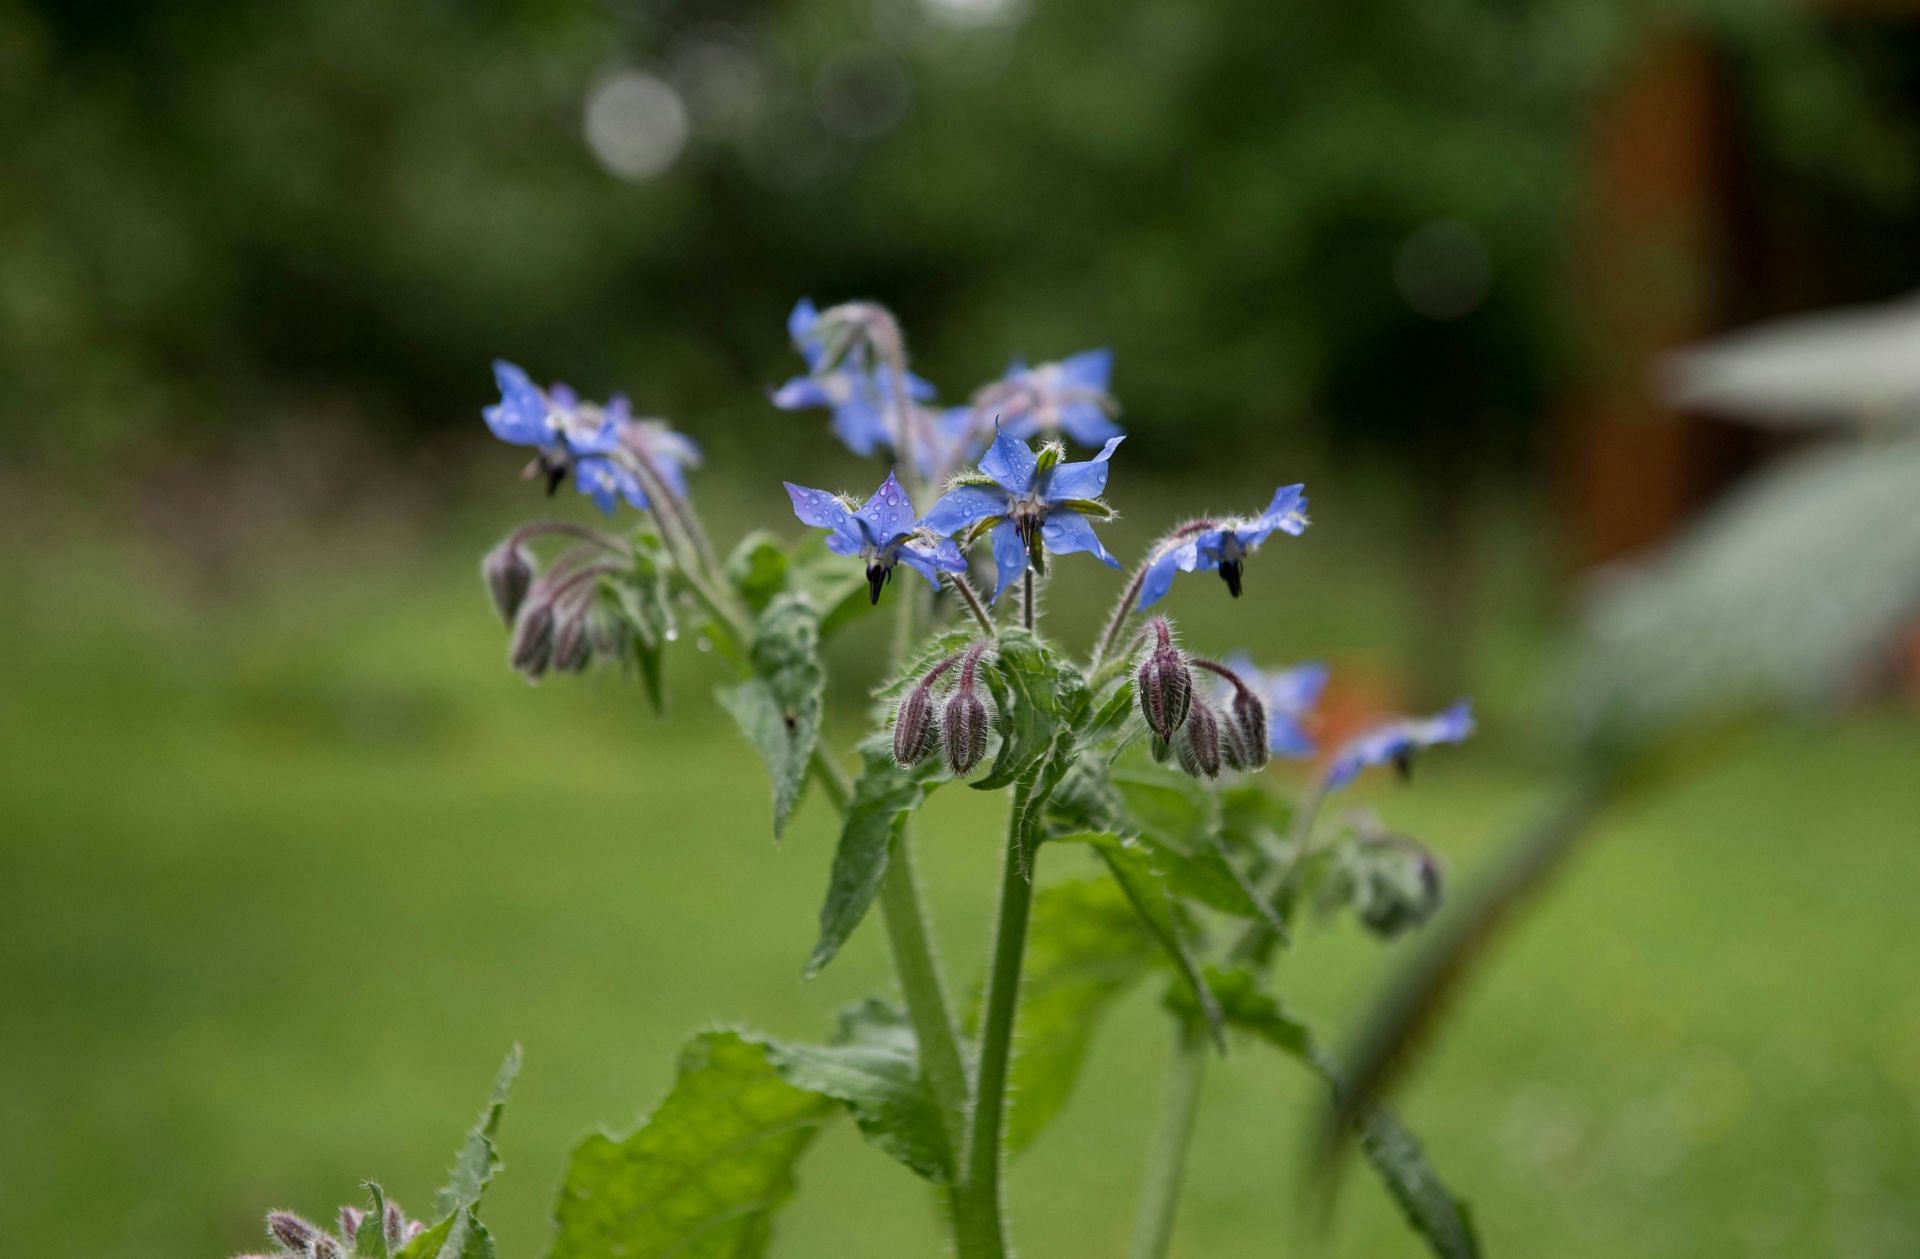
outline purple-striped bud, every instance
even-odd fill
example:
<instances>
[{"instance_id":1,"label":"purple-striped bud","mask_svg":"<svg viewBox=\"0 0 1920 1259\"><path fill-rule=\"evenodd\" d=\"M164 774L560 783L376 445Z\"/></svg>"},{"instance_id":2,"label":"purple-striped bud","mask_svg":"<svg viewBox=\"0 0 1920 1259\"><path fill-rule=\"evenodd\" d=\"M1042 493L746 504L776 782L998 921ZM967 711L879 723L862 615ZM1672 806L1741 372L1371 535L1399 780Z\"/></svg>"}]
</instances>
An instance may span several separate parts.
<instances>
[{"instance_id":1,"label":"purple-striped bud","mask_svg":"<svg viewBox=\"0 0 1920 1259\"><path fill-rule=\"evenodd\" d=\"M593 653L590 629L590 608L576 604L556 613L554 620L552 655L552 667L559 672L582 673L591 662Z\"/></svg>"},{"instance_id":2,"label":"purple-striped bud","mask_svg":"<svg viewBox=\"0 0 1920 1259\"><path fill-rule=\"evenodd\" d=\"M912 688L895 712L892 749L894 758L902 767L911 767L918 764L931 754L937 739L934 717L934 704L931 684L923 683Z\"/></svg>"},{"instance_id":3,"label":"purple-striped bud","mask_svg":"<svg viewBox=\"0 0 1920 1259\"><path fill-rule=\"evenodd\" d=\"M493 604L505 623L512 625L534 579L532 557L525 548L509 540L489 551L483 559L482 572Z\"/></svg>"},{"instance_id":4,"label":"purple-striped bud","mask_svg":"<svg viewBox=\"0 0 1920 1259\"><path fill-rule=\"evenodd\" d=\"M315 1239L310 1253L314 1259L346 1259L346 1249L330 1235L322 1234Z\"/></svg>"},{"instance_id":5,"label":"purple-striped bud","mask_svg":"<svg viewBox=\"0 0 1920 1259\"><path fill-rule=\"evenodd\" d=\"M948 766L957 777L968 773L984 758L988 740L989 716L987 708L970 686L965 686L948 698L941 720L944 749Z\"/></svg>"},{"instance_id":6,"label":"purple-striped bud","mask_svg":"<svg viewBox=\"0 0 1920 1259\"><path fill-rule=\"evenodd\" d=\"M323 1234L317 1227L291 1212L275 1211L268 1214L266 1218L267 1231L274 1241L287 1250L304 1256Z\"/></svg>"},{"instance_id":7,"label":"purple-striped bud","mask_svg":"<svg viewBox=\"0 0 1920 1259\"><path fill-rule=\"evenodd\" d=\"M390 1247L400 1245L405 1235L407 1221L397 1204L389 1202L385 1205L384 1218L384 1230L387 1243Z\"/></svg>"},{"instance_id":8,"label":"purple-striped bud","mask_svg":"<svg viewBox=\"0 0 1920 1259\"><path fill-rule=\"evenodd\" d=\"M509 647L509 661L511 666L531 680L536 680L547 670L553 659L555 620L551 604L543 599L523 606L515 620Z\"/></svg>"},{"instance_id":9,"label":"purple-striped bud","mask_svg":"<svg viewBox=\"0 0 1920 1259\"><path fill-rule=\"evenodd\" d=\"M1175 746L1182 769L1193 777L1218 777L1222 764L1222 744L1219 719L1206 699L1195 698L1192 702L1185 722Z\"/></svg>"},{"instance_id":10,"label":"purple-striped bud","mask_svg":"<svg viewBox=\"0 0 1920 1259\"><path fill-rule=\"evenodd\" d=\"M1142 715L1151 731L1162 740L1170 739L1187 718L1192 699L1193 686L1191 673L1183 655L1168 642L1163 642L1149 653L1136 674L1136 692Z\"/></svg>"},{"instance_id":11,"label":"purple-striped bud","mask_svg":"<svg viewBox=\"0 0 1920 1259\"><path fill-rule=\"evenodd\" d=\"M1268 722L1265 705L1248 687L1236 685L1223 725L1224 750L1227 763L1237 770L1249 771L1261 769L1269 759Z\"/></svg>"},{"instance_id":12,"label":"purple-striped bud","mask_svg":"<svg viewBox=\"0 0 1920 1259\"><path fill-rule=\"evenodd\" d=\"M355 1242L366 1214L362 1209L351 1206L341 1206L340 1211L340 1227L342 1237L349 1242Z\"/></svg>"}]
</instances>

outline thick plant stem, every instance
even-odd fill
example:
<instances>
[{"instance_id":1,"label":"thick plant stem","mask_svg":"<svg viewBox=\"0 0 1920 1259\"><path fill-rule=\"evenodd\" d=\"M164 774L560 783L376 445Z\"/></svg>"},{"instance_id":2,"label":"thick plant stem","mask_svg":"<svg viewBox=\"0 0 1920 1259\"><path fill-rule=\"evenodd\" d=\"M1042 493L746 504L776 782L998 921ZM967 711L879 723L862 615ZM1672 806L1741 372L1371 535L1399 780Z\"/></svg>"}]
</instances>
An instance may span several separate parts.
<instances>
[{"instance_id":1,"label":"thick plant stem","mask_svg":"<svg viewBox=\"0 0 1920 1259\"><path fill-rule=\"evenodd\" d=\"M1030 874L1023 865L1021 822L1030 789L1022 787L1015 791L1008 833L997 922L978 1042L974 1098L960 1186L956 1195L955 1238L962 1259L1006 1254L1000 1182L1001 1145L1009 1061L1033 892Z\"/></svg>"},{"instance_id":2,"label":"thick plant stem","mask_svg":"<svg viewBox=\"0 0 1920 1259\"><path fill-rule=\"evenodd\" d=\"M990 615L972 586L970 580L966 574L947 573L946 576L949 583L966 605L970 613L983 632L990 637L994 634L995 627Z\"/></svg>"},{"instance_id":3,"label":"thick plant stem","mask_svg":"<svg viewBox=\"0 0 1920 1259\"><path fill-rule=\"evenodd\" d=\"M1186 1019L1181 1022L1166 1080L1159 1117L1150 1147L1130 1259L1163 1259L1169 1246L1208 1053L1206 1029L1199 1019Z\"/></svg>"}]
</instances>

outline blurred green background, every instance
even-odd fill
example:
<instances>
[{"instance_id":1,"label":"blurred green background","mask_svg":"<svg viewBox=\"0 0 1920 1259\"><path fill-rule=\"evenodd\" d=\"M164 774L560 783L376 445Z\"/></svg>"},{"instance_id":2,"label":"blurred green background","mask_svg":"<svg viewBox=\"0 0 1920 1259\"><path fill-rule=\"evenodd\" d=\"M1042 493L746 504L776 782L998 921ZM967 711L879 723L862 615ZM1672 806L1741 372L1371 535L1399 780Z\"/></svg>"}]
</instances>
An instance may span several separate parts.
<instances>
[{"instance_id":1,"label":"blurred green background","mask_svg":"<svg viewBox=\"0 0 1920 1259\"><path fill-rule=\"evenodd\" d=\"M862 0L858 3L0 3L0 1065L0 1250L34 1254L222 1255L254 1245L267 1206L322 1215L370 1176L423 1205L508 1043L527 1047L488 1215L508 1255L537 1255L567 1146L596 1124L624 1130L664 1089L680 1035L715 1020L818 1036L838 1005L887 983L878 937L866 931L819 981L799 982L833 834L816 802L778 850L766 839L762 771L704 701L712 672L690 644L673 663L670 724L613 675L529 689L511 674L473 568L486 545L545 505L478 423L493 355L672 416L710 451L695 492L724 538L753 525L789 531L780 477L865 491L879 475L832 446L820 417L774 413L763 390L797 369L782 328L793 298L878 297L900 310L922 371L955 402L1006 365L1110 343L1130 439L1113 474L1123 556L1185 512L1258 506L1281 479L1310 483L1316 528L1265 557L1239 604L1201 580L1174 605L1195 644L1335 662L1345 717L1472 689L1485 735L1371 799L1461 875L1540 801L1551 762L1536 714L1575 570L1618 549L1585 502L1640 503L1581 457L1673 321L1596 290L1590 276L1643 188L1690 184L1636 148L1635 91L1682 50L1712 126L1696 164L1711 221L1648 230L1646 305L1680 302L1687 334L1803 306L1895 295L1920 274L1920 28L1910 5L1382 2L1327 7L1214 0ZM1822 725L1770 728L1677 789L1621 815L1465 1002L1402 1104L1498 1255L1920 1255L1920 1001L1907 904L1920 882L1920 723L1897 685ZM1020 1164L1012 1213L1027 1254L1119 1254L1167 1037L1144 992L1116 1014L1065 1117ZM1210 1079L1177 1254L1312 1253L1297 1169L1317 1094L1289 1065L1247 1047ZM929 1197L845 1130L810 1155L777 1254L937 1254ZM919 818L926 874L956 982L980 964L996 856L996 801L949 791ZM1340 1028L1401 953L1340 926L1299 953L1287 996ZM1694 458L1652 525L1664 532L1773 451L1734 429L1689 423L1662 458ZM1418 1253L1364 1173L1347 1186L1330 1249L1351 1256ZM1060 635L1084 642L1113 584L1092 564L1062 567L1051 601ZM835 737L851 739L875 626L837 652Z\"/></svg>"}]
</instances>

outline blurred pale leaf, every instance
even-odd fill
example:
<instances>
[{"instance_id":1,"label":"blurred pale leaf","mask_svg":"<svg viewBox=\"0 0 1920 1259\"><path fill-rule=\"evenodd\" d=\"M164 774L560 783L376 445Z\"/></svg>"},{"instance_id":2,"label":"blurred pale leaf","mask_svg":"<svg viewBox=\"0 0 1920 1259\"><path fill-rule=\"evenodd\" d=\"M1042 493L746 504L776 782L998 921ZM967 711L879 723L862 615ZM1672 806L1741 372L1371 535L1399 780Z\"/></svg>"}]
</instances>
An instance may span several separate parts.
<instances>
[{"instance_id":1,"label":"blurred pale leaf","mask_svg":"<svg viewBox=\"0 0 1920 1259\"><path fill-rule=\"evenodd\" d=\"M1769 425L1803 426L1888 420L1920 425L1920 297L1882 305L1826 311L1762 324L1669 356L1661 363L1663 392L1671 404Z\"/></svg>"}]
</instances>

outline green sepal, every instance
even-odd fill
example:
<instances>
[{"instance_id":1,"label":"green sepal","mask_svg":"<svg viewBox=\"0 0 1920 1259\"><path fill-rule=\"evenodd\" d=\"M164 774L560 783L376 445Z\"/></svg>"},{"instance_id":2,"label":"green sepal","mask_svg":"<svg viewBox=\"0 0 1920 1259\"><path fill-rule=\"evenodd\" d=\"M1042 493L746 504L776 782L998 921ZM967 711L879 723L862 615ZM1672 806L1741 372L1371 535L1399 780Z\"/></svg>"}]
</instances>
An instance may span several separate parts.
<instances>
[{"instance_id":1,"label":"green sepal","mask_svg":"<svg viewBox=\"0 0 1920 1259\"><path fill-rule=\"evenodd\" d=\"M386 1199L382 1188L377 1182L367 1181L363 1186L369 1193L371 1205L354 1240L353 1259L392 1259L385 1233Z\"/></svg>"},{"instance_id":2,"label":"green sepal","mask_svg":"<svg viewBox=\"0 0 1920 1259\"><path fill-rule=\"evenodd\" d=\"M1095 521L1102 522L1110 521L1116 518L1118 513L1111 505L1100 499L1077 498L1064 500L1053 505L1057 508L1074 511Z\"/></svg>"},{"instance_id":3,"label":"green sepal","mask_svg":"<svg viewBox=\"0 0 1920 1259\"><path fill-rule=\"evenodd\" d=\"M1048 751L1059 723L1060 703L1058 687L1070 666L1058 661L1033 633L1019 628L1007 628L998 633L994 652L982 661L981 671L994 698L1000 745L989 773L969 784L977 790L994 790L1016 781Z\"/></svg>"}]
</instances>

